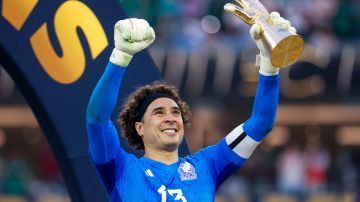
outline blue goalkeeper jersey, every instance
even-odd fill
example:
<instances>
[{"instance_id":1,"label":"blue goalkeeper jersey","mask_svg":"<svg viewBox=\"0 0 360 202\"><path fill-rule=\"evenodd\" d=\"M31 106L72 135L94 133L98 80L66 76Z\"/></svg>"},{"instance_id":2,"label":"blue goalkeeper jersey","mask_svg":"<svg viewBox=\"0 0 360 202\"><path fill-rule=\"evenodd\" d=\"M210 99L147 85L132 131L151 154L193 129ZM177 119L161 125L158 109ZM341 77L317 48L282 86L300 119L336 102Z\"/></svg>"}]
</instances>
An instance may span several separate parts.
<instances>
[{"instance_id":1,"label":"blue goalkeeper jersey","mask_svg":"<svg viewBox=\"0 0 360 202\"><path fill-rule=\"evenodd\" d=\"M229 147L223 139L221 142L215 145L204 149L193 155L188 156L184 158L180 158L178 162L168 165L143 157L139 159L133 155L125 152L121 149L115 157L109 161L103 164L95 164L98 171L108 192L111 201L157 201L166 202L179 201L200 202L214 201L215 193L218 186L230 175L243 164L244 160L235 154Z\"/></svg>"},{"instance_id":2,"label":"blue goalkeeper jersey","mask_svg":"<svg viewBox=\"0 0 360 202\"><path fill-rule=\"evenodd\" d=\"M117 131L110 117L116 105L118 94L122 79L126 69L109 63L103 75L94 90L88 106L86 119L89 142L89 153L109 195L110 201L130 201L134 202L151 201L159 201L163 202L178 201L201 202L214 201L216 191L223 181L243 165L246 159L241 157L241 143L247 135L256 141L260 141L270 129L275 117L279 80L279 76L269 77L260 76L259 87L252 117L244 125L244 130L240 130L239 134L233 138L223 139L219 143L201 150L195 154L179 159L175 164L167 165L145 157L139 158L126 152L121 148ZM258 130L265 127L264 131ZM259 102L264 99L267 102Z\"/></svg>"}]
</instances>

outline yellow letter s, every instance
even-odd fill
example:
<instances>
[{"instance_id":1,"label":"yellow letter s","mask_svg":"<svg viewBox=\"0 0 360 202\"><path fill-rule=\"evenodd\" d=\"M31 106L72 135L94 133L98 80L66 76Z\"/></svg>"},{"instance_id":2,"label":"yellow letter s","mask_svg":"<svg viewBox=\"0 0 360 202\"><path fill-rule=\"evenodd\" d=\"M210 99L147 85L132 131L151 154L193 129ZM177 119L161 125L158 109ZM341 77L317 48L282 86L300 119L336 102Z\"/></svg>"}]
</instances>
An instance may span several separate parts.
<instances>
[{"instance_id":1,"label":"yellow letter s","mask_svg":"<svg viewBox=\"0 0 360 202\"><path fill-rule=\"evenodd\" d=\"M45 71L51 78L60 83L65 84L73 83L80 78L84 71L86 65L85 54L76 32L77 26L83 31L89 45L92 59L94 59L107 47L108 43L105 33L99 21L95 15L86 5L79 1L67 1L58 8L54 18L54 25L56 34L59 40L62 51L62 55L58 56L52 46L48 35L47 24L45 23L30 37L30 42L35 54Z\"/></svg>"}]
</instances>

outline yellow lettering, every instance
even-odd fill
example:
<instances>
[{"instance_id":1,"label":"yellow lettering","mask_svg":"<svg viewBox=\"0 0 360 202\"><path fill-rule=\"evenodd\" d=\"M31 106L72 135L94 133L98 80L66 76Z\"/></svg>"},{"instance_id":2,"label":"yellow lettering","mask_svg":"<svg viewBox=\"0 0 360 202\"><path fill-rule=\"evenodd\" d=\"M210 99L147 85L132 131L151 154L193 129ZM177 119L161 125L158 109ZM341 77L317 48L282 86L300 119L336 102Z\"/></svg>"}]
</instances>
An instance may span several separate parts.
<instances>
[{"instance_id":1,"label":"yellow lettering","mask_svg":"<svg viewBox=\"0 0 360 202\"><path fill-rule=\"evenodd\" d=\"M58 55L54 50L48 35L48 30L45 22L30 38L30 42L35 54L45 71L51 78L60 83L65 84L73 83L81 77L85 69L86 61L84 51L77 35L76 29L79 28L83 31L89 45L92 59L94 59L107 47L108 43L105 33L99 21L95 15L86 5L79 1L67 1L60 6L55 15L54 20L55 31L61 46L62 54Z\"/></svg>"},{"instance_id":2,"label":"yellow lettering","mask_svg":"<svg viewBox=\"0 0 360 202\"><path fill-rule=\"evenodd\" d=\"M2 3L2 14L5 19L13 26L19 31L34 8L38 2L38 0L3 0Z\"/></svg>"}]
</instances>

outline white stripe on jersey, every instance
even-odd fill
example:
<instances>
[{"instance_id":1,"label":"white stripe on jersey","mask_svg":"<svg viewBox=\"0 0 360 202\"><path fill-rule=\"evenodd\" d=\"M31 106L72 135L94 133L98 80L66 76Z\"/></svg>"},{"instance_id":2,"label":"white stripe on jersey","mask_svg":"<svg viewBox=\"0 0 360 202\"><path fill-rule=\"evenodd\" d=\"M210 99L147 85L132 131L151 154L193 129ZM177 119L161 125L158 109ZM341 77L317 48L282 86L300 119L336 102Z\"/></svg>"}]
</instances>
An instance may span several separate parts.
<instances>
[{"instance_id":1,"label":"white stripe on jersey","mask_svg":"<svg viewBox=\"0 0 360 202\"><path fill-rule=\"evenodd\" d=\"M241 125L237 127L228 134L225 138L226 142L229 146L236 154L245 159L248 159L253 152L260 143L254 140L244 133L243 127L243 123Z\"/></svg>"},{"instance_id":2,"label":"white stripe on jersey","mask_svg":"<svg viewBox=\"0 0 360 202\"><path fill-rule=\"evenodd\" d=\"M226 137L226 143L229 145L236 140L236 138L240 136L244 131L242 127L244 125L242 124L238 126L229 133Z\"/></svg>"},{"instance_id":3,"label":"white stripe on jersey","mask_svg":"<svg viewBox=\"0 0 360 202\"><path fill-rule=\"evenodd\" d=\"M247 159L248 159L253 152L260 143L254 140L248 136L247 136L232 150L241 157Z\"/></svg>"},{"instance_id":4,"label":"white stripe on jersey","mask_svg":"<svg viewBox=\"0 0 360 202\"><path fill-rule=\"evenodd\" d=\"M145 172L147 176L151 177L155 177L154 176L151 170L149 169L148 168Z\"/></svg>"}]
</instances>

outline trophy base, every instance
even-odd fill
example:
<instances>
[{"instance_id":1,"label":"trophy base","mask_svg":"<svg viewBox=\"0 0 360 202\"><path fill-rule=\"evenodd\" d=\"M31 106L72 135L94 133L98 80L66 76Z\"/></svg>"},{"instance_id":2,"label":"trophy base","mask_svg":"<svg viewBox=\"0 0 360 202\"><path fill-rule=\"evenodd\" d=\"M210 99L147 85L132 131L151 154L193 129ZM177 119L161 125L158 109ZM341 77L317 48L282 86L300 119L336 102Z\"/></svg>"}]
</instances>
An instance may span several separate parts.
<instances>
[{"instance_id":1,"label":"trophy base","mask_svg":"<svg viewBox=\"0 0 360 202\"><path fill-rule=\"evenodd\" d=\"M271 54L270 60L273 65L277 67L285 67L290 65L296 61L301 55L304 49L304 41L302 37L298 35L291 35L283 39L272 49Z\"/></svg>"}]
</instances>

